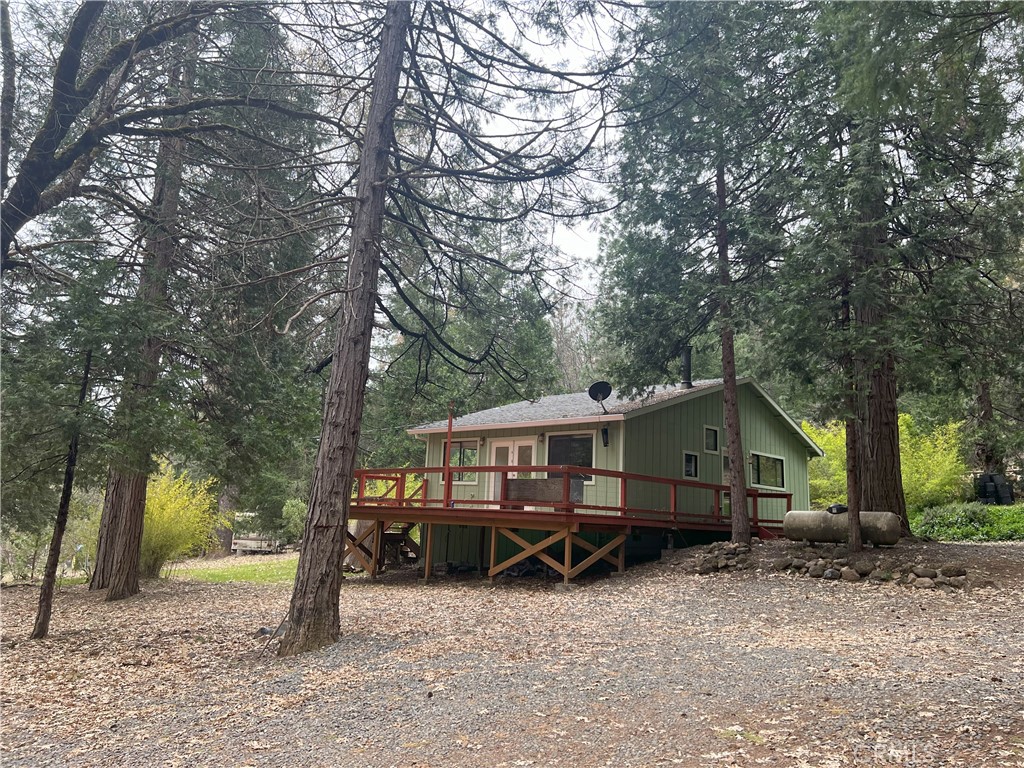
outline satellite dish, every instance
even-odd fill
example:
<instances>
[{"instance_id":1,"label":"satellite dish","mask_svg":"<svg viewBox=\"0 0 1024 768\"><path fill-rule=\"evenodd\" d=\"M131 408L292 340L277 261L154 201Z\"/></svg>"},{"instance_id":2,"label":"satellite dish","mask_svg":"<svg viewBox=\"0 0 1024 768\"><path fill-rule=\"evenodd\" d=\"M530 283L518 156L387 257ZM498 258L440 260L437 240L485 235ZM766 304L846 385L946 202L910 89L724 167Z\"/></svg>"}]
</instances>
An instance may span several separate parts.
<instances>
[{"instance_id":1,"label":"satellite dish","mask_svg":"<svg viewBox=\"0 0 1024 768\"><path fill-rule=\"evenodd\" d=\"M591 399L601 404L602 409L606 414L607 412L602 402L612 394L612 388L609 382L603 381L598 381L589 386L588 393Z\"/></svg>"}]
</instances>

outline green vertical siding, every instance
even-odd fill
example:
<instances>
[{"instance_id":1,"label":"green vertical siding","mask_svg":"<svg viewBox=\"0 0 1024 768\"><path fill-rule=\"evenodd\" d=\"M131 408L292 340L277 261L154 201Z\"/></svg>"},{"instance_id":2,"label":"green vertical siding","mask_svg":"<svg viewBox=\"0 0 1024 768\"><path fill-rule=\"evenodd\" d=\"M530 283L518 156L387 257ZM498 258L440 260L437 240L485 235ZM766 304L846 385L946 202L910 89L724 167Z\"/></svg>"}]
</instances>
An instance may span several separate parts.
<instances>
[{"instance_id":1,"label":"green vertical siding","mask_svg":"<svg viewBox=\"0 0 1024 768\"><path fill-rule=\"evenodd\" d=\"M636 415L626 421L625 471L667 477L683 478L683 452L692 452L698 455L698 481L720 485L723 481L722 462L725 445L722 394L720 390ZM782 457L785 463L785 490L794 494L793 508L807 508L809 497L807 474L808 452L806 444L794 433L783 417L764 401L753 386L745 384L738 389L744 455L749 458L750 452ZM636 483L629 488L628 503L639 508L668 509L668 491L652 484ZM713 510L713 492L699 489L681 488L677 500L677 510L707 514ZM782 519L785 512L785 500L762 499L759 504L759 516L764 519ZM721 452L714 454L704 451L704 429L705 425L719 428ZM750 467L746 465L747 481L750 486Z\"/></svg>"}]
</instances>

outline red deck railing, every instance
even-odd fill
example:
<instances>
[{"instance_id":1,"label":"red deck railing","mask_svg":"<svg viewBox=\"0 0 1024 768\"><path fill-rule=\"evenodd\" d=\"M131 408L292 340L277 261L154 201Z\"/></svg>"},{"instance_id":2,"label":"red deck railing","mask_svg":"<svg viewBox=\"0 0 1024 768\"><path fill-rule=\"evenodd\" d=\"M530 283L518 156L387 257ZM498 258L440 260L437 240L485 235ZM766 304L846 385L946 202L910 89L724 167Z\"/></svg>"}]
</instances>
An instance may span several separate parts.
<instances>
[{"instance_id":1,"label":"red deck railing","mask_svg":"<svg viewBox=\"0 0 1024 768\"><path fill-rule=\"evenodd\" d=\"M601 521L610 518L624 518L636 523L685 528L720 528L729 524L730 516L723 514L723 495L729 493L728 486L687 479L669 478L597 468L560 465L531 465L523 466L431 467L357 470L355 495L352 500L352 516L378 516L385 508L396 513L413 513L422 518L454 516L471 523L474 517L486 518L498 515L525 518L557 515ZM540 479L551 472L560 475L561 494L545 494L546 498L509 498L509 481L512 475ZM618 504L598 503L573 499L573 475L605 479L604 494L618 486ZM792 493L747 488L748 511L753 527L781 526L781 520L761 519L759 501L766 499L784 499L786 512L792 509ZM710 511L705 512L706 504L697 509L681 509L680 494L683 489L700 489L711 495ZM467 475L474 475L477 493L498 498L456 498L453 487L458 487ZM643 489L634 496L661 496L666 503L654 507L629 505L629 489ZM441 497L431 496L430 488L441 488Z\"/></svg>"}]
</instances>

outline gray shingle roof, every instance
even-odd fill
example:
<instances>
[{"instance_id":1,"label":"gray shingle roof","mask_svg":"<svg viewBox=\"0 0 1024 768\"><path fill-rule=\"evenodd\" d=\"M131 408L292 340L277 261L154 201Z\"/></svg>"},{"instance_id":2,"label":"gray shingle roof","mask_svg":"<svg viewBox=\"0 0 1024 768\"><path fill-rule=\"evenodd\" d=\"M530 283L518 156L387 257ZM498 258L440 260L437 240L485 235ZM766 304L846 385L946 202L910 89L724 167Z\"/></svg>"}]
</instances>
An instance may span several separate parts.
<instances>
[{"instance_id":1,"label":"gray shingle roof","mask_svg":"<svg viewBox=\"0 0 1024 768\"><path fill-rule=\"evenodd\" d=\"M457 417L453 421L453 428L480 427L565 420L595 419L603 415L602 406L590 398L586 392L543 397L535 401L523 401ZM604 404L609 414L625 415L636 410L722 385L722 379L695 381L692 387L683 389L680 385L659 386L648 396L634 400L621 399L614 393ZM447 420L441 420L415 427L412 432L429 432L447 428Z\"/></svg>"}]
</instances>

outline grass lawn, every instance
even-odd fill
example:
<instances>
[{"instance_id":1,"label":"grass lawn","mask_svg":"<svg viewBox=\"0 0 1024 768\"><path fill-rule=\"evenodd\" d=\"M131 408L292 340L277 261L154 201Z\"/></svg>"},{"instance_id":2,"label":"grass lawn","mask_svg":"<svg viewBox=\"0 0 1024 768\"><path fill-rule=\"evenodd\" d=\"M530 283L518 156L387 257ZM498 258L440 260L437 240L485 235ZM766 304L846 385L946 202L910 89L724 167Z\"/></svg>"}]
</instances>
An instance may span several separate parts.
<instances>
[{"instance_id":1,"label":"grass lawn","mask_svg":"<svg viewBox=\"0 0 1024 768\"><path fill-rule=\"evenodd\" d=\"M227 557L215 560L191 560L176 566L170 571L169 577L173 580L190 580L211 583L243 582L269 584L293 583L295 577L298 560L298 552L279 555L256 555Z\"/></svg>"}]
</instances>

